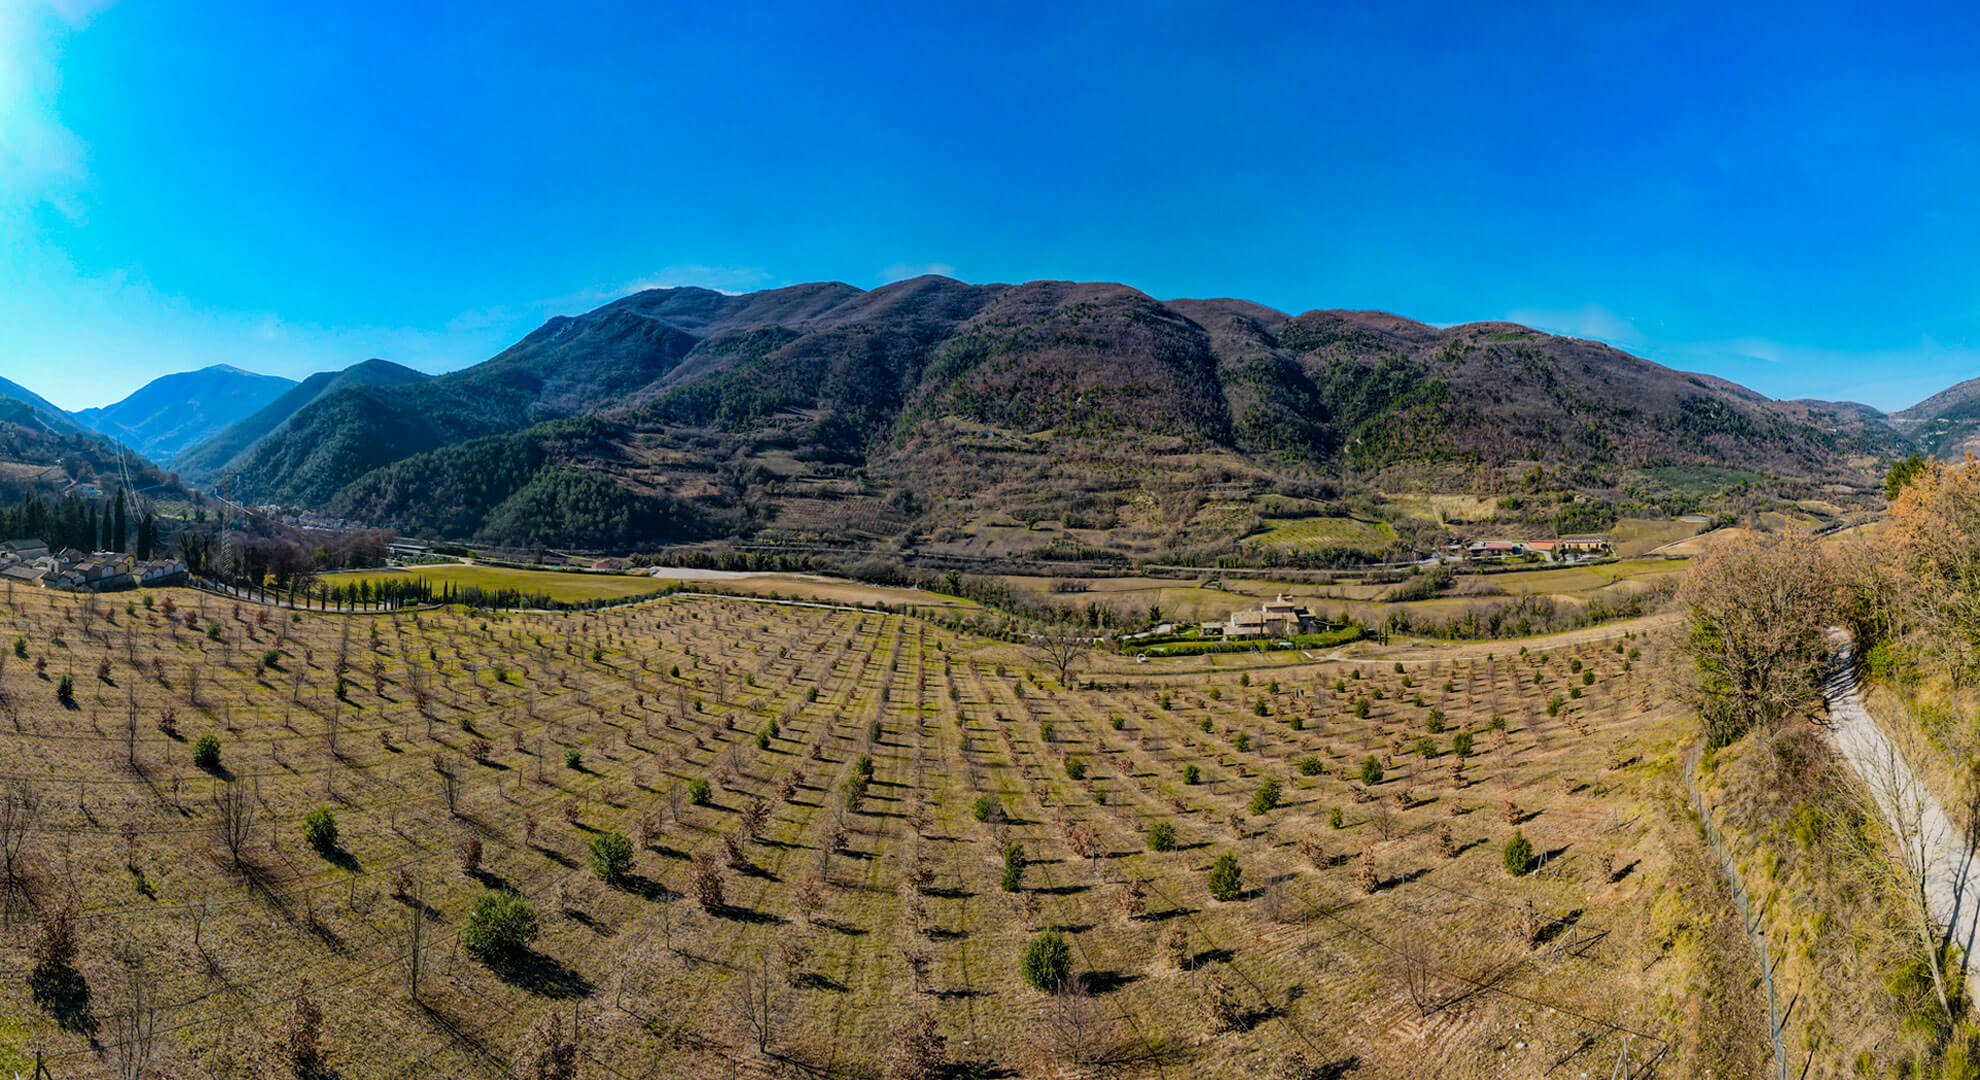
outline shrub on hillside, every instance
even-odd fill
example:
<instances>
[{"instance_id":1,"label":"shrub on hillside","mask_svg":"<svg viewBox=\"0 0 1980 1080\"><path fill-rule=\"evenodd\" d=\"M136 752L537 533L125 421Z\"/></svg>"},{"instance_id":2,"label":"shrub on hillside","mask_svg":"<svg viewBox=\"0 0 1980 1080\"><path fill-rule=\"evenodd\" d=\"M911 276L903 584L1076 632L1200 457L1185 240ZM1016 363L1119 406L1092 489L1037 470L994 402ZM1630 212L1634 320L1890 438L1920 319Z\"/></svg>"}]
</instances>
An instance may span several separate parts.
<instances>
[{"instance_id":1,"label":"shrub on hillside","mask_svg":"<svg viewBox=\"0 0 1980 1080\"><path fill-rule=\"evenodd\" d=\"M1042 992L1054 993L1063 987L1071 975L1072 957L1069 944L1059 931L1051 930L1036 935L1028 945L1022 960L1021 969L1026 982Z\"/></svg>"},{"instance_id":2,"label":"shrub on hillside","mask_svg":"<svg viewBox=\"0 0 1980 1080\"><path fill-rule=\"evenodd\" d=\"M482 893L471 906L460 933L461 945L472 955L488 963L500 963L516 959L535 941L541 931L531 902L514 892L490 890Z\"/></svg>"},{"instance_id":3,"label":"shrub on hillside","mask_svg":"<svg viewBox=\"0 0 1980 1080\"><path fill-rule=\"evenodd\" d=\"M1249 808L1251 815L1258 816L1275 809L1279 804L1281 796L1281 785L1277 779L1268 778L1254 794L1250 802Z\"/></svg>"},{"instance_id":4,"label":"shrub on hillside","mask_svg":"<svg viewBox=\"0 0 1980 1080\"><path fill-rule=\"evenodd\" d=\"M1384 771L1378 758L1371 753L1363 761L1359 770L1359 777L1364 784L1371 785L1379 784L1383 779Z\"/></svg>"},{"instance_id":5,"label":"shrub on hillside","mask_svg":"<svg viewBox=\"0 0 1980 1080\"><path fill-rule=\"evenodd\" d=\"M1003 891L1015 893L1021 890L1023 874L1027 864L1025 848L1021 843L1013 842L1005 846L1003 853L1004 866L1000 882Z\"/></svg>"},{"instance_id":6,"label":"shrub on hillside","mask_svg":"<svg viewBox=\"0 0 1980 1080\"><path fill-rule=\"evenodd\" d=\"M307 843L319 852L328 853L336 847L338 836L338 829L332 811L326 807L319 807L309 811L304 820L304 836Z\"/></svg>"},{"instance_id":7,"label":"shrub on hillside","mask_svg":"<svg viewBox=\"0 0 1980 1080\"><path fill-rule=\"evenodd\" d=\"M1176 834L1173 825L1166 821L1156 821L1149 826L1147 834L1147 844L1150 850L1164 852L1173 850L1176 844Z\"/></svg>"},{"instance_id":8,"label":"shrub on hillside","mask_svg":"<svg viewBox=\"0 0 1980 1080\"><path fill-rule=\"evenodd\" d=\"M1216 859L1208 875L1209 891L1214 899L1226 902L1237 900L1242 894L1242 871L1235 856L1227 851Z\"/></svg>"},{"instance_id":9,"label":"shrub on hillside","mask_svg":"<svg viewBox=\"0 0 1980 1080\"><path fill-rule=\"evenodd\" d=\"M210 770L218 768L220 763L221 743L219 737L209 733L202 736L196 741L193 752L193 762L199 768Z\"/></svg>"},{"instance_id":10,"label":"shrub on hillside","mask_svg":"<svg viewBox=\"0 0 1980 1080\"><path fill-rule=\"evenodd\" d=\"M1524 876L1533 868L1534 852L1530 843L1524 836L1522 831L1516 830L1512 838L1506 843L1503 854L1503 863L1508 874L1515 877Z\"/></svg>"},{"instance_id":11,"label":"shrub on hillside","mask_svg":"<svg viewBox=\"0 0 1980 1080\"><path fill-rule=\"evenodd\" d=\"M633 845L629 838L617 831L606 831L593 836L587 846L592 868L601 879L611 884L618 884L630 874L633 866L634 852Z\"/></svg>"}]
</instances>

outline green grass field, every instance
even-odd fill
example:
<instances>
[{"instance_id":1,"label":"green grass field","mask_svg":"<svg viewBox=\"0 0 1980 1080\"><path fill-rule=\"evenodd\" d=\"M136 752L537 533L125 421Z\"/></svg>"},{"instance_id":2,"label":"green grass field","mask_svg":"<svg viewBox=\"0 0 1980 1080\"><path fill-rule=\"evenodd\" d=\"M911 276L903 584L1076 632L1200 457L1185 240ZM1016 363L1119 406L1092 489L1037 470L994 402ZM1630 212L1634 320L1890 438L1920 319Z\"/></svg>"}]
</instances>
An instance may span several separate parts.
<instances>
[{"instance_id":1,"label":"green grass field","mask_svg":"<svg viewBox=\"0 0 1980 1080\"><path fill-rule=\"evenodd\" d=\"M649 577L618 574L528 570L476 565L433 565L404 570L385 570L326 575L325 584L349 584L359 580L375 581L398 577L414 577L428 580L437 588L447 585L462 587L472 586L489 590L516 589L526 593L541 593L558 602L578 602L597 599L613 599L653 593L665 587L667 583Z\"/></svg>"},{"instance_id":2,"label":"green grass field","mask_svg":"<svg viewBox=\"0 0 1980 1080\"><path fill-rule=\"evenodd\" d=\"M1383 522L1370 522L1352 518L1331 517L1298 519L1267 519L1268 530L1256 538L1262 543L1276 547L1305 548L1349 547L1372 551L1384 548L1397 539L1393 528Z\"/></svg>"}]
</instances>

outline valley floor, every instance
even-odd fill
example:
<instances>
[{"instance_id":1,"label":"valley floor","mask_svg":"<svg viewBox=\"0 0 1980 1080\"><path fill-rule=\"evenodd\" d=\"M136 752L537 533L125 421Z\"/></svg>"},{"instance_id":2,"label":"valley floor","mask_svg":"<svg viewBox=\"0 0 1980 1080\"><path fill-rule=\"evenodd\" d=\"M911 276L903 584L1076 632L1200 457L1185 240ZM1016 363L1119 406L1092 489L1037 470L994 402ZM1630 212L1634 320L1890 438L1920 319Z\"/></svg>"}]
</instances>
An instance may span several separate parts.
<instances>
[{"instance_id":1,"label":"valley floor","mask_svg":"<svg viewBox=\"0 0 1980 1080\"><path fill-rule=\"evenodd\" d=\"M978 1075L1495 1077L1610 1076L1626 1051L1633 1075L1755 1076L1766 1040L1753 960L1687 811L1677 763L1694 726L1657 683L1673 654L1655 621L1527 643L1400 647L1321 661L1215 657L1148 666L1106 657L1079 691L1061 687L1015 650L908 617L685 596L577 616L430 611L358 616L286 612L169 589L125 601L18 591L0 609L21 645L0 669L0 790L32 804L2 962L18 976L0 987L0 1071L29 1069L40 1051L55 1076L119 1075L140 1046L158 1076L269 1076L303 977L322 1011L329 1066L339 1077L506 1076L532 1022L551 1013L576 1022L581 1076L876 1074L914 1016L931 1015L951 1059ZM459 945L465 911L487 889L512 889L534 902L542 935L518 962L490 968ZM1047 996L1019 976L1025 942L1048 927L1067 935L1081 993ZM72 966L35 974L23 944L71 903L81 948ZM636 839L633 874L614 886L592 874L588 846L613 829ZM234 785L254 806L235 860L216 800ZM1243 870L1236 900L1212 899L1205 872L1227 852ZM339 839L323 852L303 842L303 816L321 806L335 813ZM1501 855L1515 832L1532 842L1538 870L1511 877ZM695 857L715 867L722 900L705 903ZM1000 881L1010 843L1027 856L1013 892ZM413 926L423 933L418 1001L409 984ZM219 762L194 765L194 740L218 736ZM1267 780L1281 784L1280 804L1251 809ZM1156 824L1175 829L1174 850L1151 849Z\"/></svg>"}]
</instances>

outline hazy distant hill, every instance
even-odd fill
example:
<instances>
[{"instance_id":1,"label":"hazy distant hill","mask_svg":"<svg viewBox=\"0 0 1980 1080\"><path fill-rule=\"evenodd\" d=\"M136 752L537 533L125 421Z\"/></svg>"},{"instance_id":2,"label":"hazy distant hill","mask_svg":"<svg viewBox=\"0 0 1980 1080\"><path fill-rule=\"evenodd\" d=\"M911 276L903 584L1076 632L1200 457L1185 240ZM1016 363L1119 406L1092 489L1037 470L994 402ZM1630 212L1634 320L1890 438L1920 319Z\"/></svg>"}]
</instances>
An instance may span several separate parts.
<instances>
[{"instance_id":1,"label":"hazy distant hill","mask_svg":"<svg viewBox=\"0 0 1980 1080\"><path fill-rule=\"evenodd\" d=\"M72 416L33 392L5 378L0 378L0 400L15 402L25 406L27 411L9 410L10 422L41 428L53 432L75 432L81 427Z\"/></svg>"},{"instance_id":2,"label":"hazy distant hill","mask_svg":"<svg viewBox=\"0 0 1980 1080\"><path fill-rule=\"evenodd\" d=\"M1912 440L1926 453L1947 460L1961 459L1968 451L1980 451L1980 377L1956 384L1908 408L1889 415L1889 423Z\"/></svg>"},{"instance_id":3,"label":"hazy distant hill","mask_svg":"<svg viewBox=\"0 0 1980 1080\"><path fill-rule=\"evenodd\" d=\"M82 425L117 439L146 456L169 462L173 456L258 410L297 384L286 378L252 373L224 364L158 378L111 406L78 411L74 416Z\"/></svg>"},{"instance_id":4,"label":"hazy distant hill","mask_svg":"<svg viewBox=\"0 0 1980 1080\"><path fill-rule=\"evenodd\" d=\"M875 541L918 532L937 541L1019 519L1060 521L1077 542L1147 552L1228 536L1259 497L1275 492L1311 503L1385 489L1502 493L1507 507L1670 505L1696 496L1695 469L1774 478L1808 498L1870 491L1884 463L1910 448L1876 413L1861 406L1772 401L1723 379L1675 371L1603 345L1496 322L1440 329L1383 312L1317 311L1294 317L1238 299L1160 301L1120 284L1056 282L982 286L929 276L868 291L829 282L734 296L696 288L650 290L545 325L485 364L411 385L327 387L275 426L186 456L208 474L227 463L244 497L315 505L418 533L483 540L620 547L702 536L751 534ZM547 423L590 416L589 426Z\"/></svg>"},{"instance_id":5,"label":"hazy distant hill","mask_svg":"<svg viewBox=\"0 0 1980 1080\"><path fill-rule=\"evenodd\" d=\"M344 389L399 386L429 380L428 375L383 359L370 359L339 371L319 372L298 383L256 411L186 449L172 460L172 467L189 480L200 483L210 483L255 447L257 443L287 423L295 414L320 397Z\"/></svg>"},{"instance_id":6,"label":"hazy distant hill","mask_svg":"<svg viewBox=\"0 0 1980 1080\"><path fill-rule=\"evenodd\" d=\"M188 492L172 482L152 463L133 453L123 453L107 439L72 425L59 429L46 415L47 404L37 407L15 393L19 388L8 382L0 388L0 501L10 502L26 495L57 497L70 493L88 495L90 488L103 495L123 486L157 500L184 498Z\"/></svg>"}]
</instances>

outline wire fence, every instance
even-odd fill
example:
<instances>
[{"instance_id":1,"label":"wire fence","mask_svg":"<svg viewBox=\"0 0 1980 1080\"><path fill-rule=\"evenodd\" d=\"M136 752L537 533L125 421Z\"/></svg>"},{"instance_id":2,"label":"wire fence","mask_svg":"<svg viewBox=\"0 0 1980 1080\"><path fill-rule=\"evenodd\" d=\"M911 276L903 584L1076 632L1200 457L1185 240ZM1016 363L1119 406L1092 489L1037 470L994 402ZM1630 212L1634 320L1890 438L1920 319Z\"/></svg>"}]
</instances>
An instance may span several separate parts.
<instances>
[{"instance_id":1,"label":"wire fence","mask_svg":"<svg viewBox=\"0 0 1980 1080\"><path fill-rule=\"evenodd\" d=\"M1687 761L1685 779L1692 806L1701 824L1707 841L1719 862L1742 920L1742 927L1756 953L1767 998L1775 1080L1787 1080L1789 1068L1783 1033L1785 1023L1781 1011L1764 927L1755 911L1732 853L1704 800L1696 778L1704 747L1700 746L1693 749Z\"/></svg>"}]
</instances>

